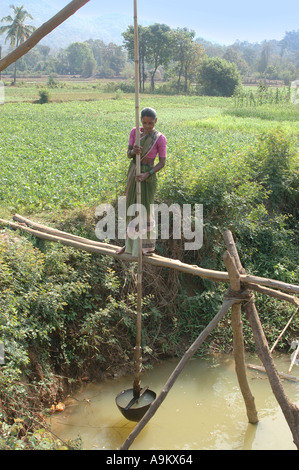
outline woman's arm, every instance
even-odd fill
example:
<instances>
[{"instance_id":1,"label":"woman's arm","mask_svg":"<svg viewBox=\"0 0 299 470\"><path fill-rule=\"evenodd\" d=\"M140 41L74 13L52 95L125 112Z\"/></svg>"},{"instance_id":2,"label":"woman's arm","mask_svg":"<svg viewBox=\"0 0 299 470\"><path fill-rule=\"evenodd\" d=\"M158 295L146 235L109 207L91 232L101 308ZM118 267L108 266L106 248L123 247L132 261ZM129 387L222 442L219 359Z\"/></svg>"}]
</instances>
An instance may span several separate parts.
<instances>
[{"instance_id":1,"label":"woman's arm","mask_svg":"<svg viewBox=\"0 0 299 470\"><path fill-rule=\"evenodd\" d=\"M165 165L166 161L166 158L163 158L159 157L159 161L150 171L143 173L142 173L138 176L136 176L136 181L140 181L141 182L145 180L149 177L154 173L156 173L162 169Z\"/></svg>"}]
</instances>

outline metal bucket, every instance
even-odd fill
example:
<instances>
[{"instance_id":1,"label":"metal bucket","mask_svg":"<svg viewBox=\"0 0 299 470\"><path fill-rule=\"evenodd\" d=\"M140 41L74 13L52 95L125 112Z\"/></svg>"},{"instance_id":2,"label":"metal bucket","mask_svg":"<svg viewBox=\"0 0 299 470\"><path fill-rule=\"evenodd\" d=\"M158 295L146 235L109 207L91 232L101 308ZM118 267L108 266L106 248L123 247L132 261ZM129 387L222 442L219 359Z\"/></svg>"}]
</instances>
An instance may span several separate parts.
<instances>
[{"instance_id":1,"label":"metal bucket","mask_svg":"<svg viewBox=\"0 0 299 470\"><path fill-rule=\"evenodd\" d=\"M147 389L143 396L139 398L133 406L128 409L126 407L133 397L133 389L127 389L118 394L115 400L118 407L121 412L126 419L136 422L140 421L145 414L156 397L156 393L151 390Z\"/></svg>"}]
</instances>

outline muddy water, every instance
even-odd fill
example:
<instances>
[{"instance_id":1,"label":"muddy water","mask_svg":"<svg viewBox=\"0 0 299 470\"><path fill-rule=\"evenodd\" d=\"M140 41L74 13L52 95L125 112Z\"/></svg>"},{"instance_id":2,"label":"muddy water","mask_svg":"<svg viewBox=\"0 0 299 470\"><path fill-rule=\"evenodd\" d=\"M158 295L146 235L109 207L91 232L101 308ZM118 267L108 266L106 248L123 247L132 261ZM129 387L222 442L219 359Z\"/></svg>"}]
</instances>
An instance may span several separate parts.
<instances>
[{"instance_id":1,"label":"muddy water","mask_svg":"<svg viewBox=\"0 0 299 470\"><path fill-rule=\"evenodd\" d=\"M196 358L190 361L181 374L159 409L131 446L130 450L243 450L296 450L291 433L283 415L273 395L265 374L248 369L248 378L251 390L254 395L260 423L256 425L248 424L243 399L240 392L234 368L234 362L231 356L217 356L206 360ZM65 412L51 416L52 431L64 440L81 438L83 450L118 450L136 424L128 421L122 416L115 403L115 398L123 389L132 388L132 376L96 384L89 384L67 401ZM171 360L156 366L150 371L143 372L141 385L147 385L158 394L177 364L178 360ZM284 388L291 401L299 406L299 382L284 381ZM278 371L287 373L290 363L290 356L277 356L275 360ZM291 374L299 377L299 366L294 366ZM248 362L260 365L259 361L254 357L248 357Z\"/></svg>"}]
</instances>

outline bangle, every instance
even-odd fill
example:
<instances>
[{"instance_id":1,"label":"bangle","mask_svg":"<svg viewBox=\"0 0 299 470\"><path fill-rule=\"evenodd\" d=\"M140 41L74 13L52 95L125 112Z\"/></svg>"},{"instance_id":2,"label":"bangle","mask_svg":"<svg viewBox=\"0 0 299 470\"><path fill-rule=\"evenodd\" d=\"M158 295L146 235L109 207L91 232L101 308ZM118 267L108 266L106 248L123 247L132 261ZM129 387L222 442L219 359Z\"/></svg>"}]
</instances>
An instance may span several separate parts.
<instances>
[{"instance_id":1,"label":"bangle","mask_svg":"<svg viewBox=\"0 0 299 470\"><path fill-rule=\"evenodd\" d=\"M150 175L156 174L155 173L155 172L153 168L152 167L149 171Z\"/></svg>"}]
</instances>

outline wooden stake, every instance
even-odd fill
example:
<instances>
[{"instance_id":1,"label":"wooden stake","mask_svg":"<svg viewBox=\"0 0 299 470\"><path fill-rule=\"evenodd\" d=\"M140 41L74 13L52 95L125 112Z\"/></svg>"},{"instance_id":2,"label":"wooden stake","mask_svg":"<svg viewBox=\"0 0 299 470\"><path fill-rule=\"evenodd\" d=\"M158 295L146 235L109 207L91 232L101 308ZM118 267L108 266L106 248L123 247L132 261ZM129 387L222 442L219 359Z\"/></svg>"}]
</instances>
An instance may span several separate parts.
<instances>
[{"instance_id":1,"label":"wooden stake","mask_svg":"<svg viewBox=\"0 0 299 470\"><path fill-rule=\"evenodd\" d=\"M234 350L235 368L240 388L246 407L249 423L254 424L258 423L258 417L254 397L252 394L248 383L246 371L245 354L243 331L241 311L241 303L235 303L232 307L232 320L233 340ZM231 289L236 292L240 291L241 285L240 280L240 276L236 267L234 259L227 250L223 257L230 279ZM230 245L227 246L230 250Z\"/></svg>"}]
</instances>

